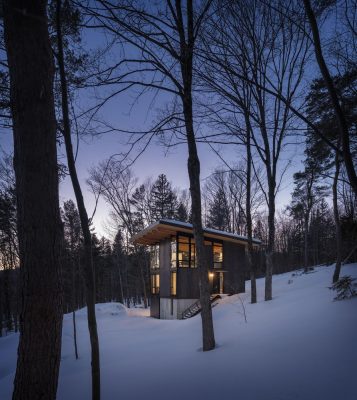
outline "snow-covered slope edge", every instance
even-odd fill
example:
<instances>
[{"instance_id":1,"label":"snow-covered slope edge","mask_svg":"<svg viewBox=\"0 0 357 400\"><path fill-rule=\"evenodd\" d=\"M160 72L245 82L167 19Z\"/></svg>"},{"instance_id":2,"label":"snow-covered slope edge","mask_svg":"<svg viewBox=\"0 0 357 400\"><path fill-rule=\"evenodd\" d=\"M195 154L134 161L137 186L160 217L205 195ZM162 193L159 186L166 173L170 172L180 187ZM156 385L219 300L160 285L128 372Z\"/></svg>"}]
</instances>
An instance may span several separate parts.
<instances>
[{"instance_id":1,"label":"snow-covered slope edge","mask_svg":"<svg viewBox=\"0 0 357 400\"><path fill-rule=\"evenodd\" d=\"M98 324L100 339L102 378L102 396L104 400L157 399L192 399L289 400L352 399L357 398L357 312L357 299L337 302L333 301L334 293L329 288L333 271L331 267L318 267L312 274L304 275L290 273L273 277L273 301L263 302L264 279L258 281L259 303L254 305L249 303L249 281L246 294L224 298L213 310L217 348L213 351L205 353L199 350L201 345L201 322L199 316L183 321L167 321L148 318L143 312L135 313L116 303L97 305ZM72 325L71 315L64 316L63 343L58 399L90 399L90 355L85 310L77 311L78 341L80 358L77 362L74 357ZM16 359L17 334L0 339L0 400L10 399ZM357 263L342 267L342 275L352 275L357 277ZM247 324L244 319L242 301L245 308Z\"/></svg>"}]
</instances>

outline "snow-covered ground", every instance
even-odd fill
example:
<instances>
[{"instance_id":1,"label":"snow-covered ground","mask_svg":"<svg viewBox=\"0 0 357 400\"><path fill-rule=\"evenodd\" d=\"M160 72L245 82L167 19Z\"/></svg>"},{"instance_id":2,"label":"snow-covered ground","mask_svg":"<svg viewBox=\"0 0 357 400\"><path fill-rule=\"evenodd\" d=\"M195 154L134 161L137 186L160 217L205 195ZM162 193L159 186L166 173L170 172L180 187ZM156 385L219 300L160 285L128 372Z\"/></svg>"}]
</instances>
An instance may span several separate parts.
<instances>
[{"instance_id":1,"label":"snow-covered ground","mask_svg":"<svg viewBox=\"0 0 357 400\"><path fill-rule=\"evenodd\" d=\"M98 304L97 309L101 356L102 396L104 400L129 400L134 399L177 400L232 400L324 400L357 399L357 298L341 301L332 301L335 293L328 289L333 271L333 266L316 268L312 274L294 276L290 273L273 277L273 301L267 302L262 301L264 281L258 280L259 302L254 305L249 303L249 282L247 282L247 293L240 296L246 308L247 322L245 322L241 303L237 296L225 297L213 310L217 348L210 352L201 352L201 320L200 315L185 321L168 321L149 318L145 310L128 310L118 303ZM62 358L58 394L59 400L90 399L91 386L89 342L86 323L86 309L77 312L79 354L81 358L76 361L74 355L71 314L64 317ZM10 399L16 361L17 334L0 339L0 400ZM342 267L342 275L352 275L357 277L357 263Z\"/></svg>"}]
</instances>

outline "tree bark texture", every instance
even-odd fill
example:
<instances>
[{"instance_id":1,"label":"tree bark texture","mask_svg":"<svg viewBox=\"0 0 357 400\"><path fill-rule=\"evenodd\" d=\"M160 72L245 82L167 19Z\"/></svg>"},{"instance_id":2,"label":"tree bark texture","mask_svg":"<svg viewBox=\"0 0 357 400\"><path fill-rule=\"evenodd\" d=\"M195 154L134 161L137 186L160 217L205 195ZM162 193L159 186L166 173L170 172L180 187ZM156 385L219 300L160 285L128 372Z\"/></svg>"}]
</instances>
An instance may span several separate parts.
<instances>
[{"instance_id":1,"label":"tree bark texture","mask_svg":"<svg viewBox=\"0 0 357 400\"><path fill-rule=\"evenodd\" d=\"M248 242L247 251L247 267L250 272L251 288L251 303L253 304L257 302L256 277L255 270L255 266L253 262L252 221L251 210L251 174L252 166L251 143L251 130L249 121L249 117L250 116L246 115L246 128L247 132L246 143L246 154L247 158L246 177L246 209L247 231Z\"/></svg>"},{"instance_id":2,"label":"tree bark texture","mask_svg":"<svg viewBox=\"0 0 357 400\"><path fill-rule=\"evenodd\" d=\"M268 216L268 243L266 253L266 265L265 288L265 301L272 300L272 286L273 264L273 256L275 236L275 181L273 178L269 178L268 203L268 209L269 207Z\"/></svg>"},{"instance_id":3,"label":"tree bark texture","mask_svg":"<svg viewBox=\"0 0 357 400\"><path fill-rule=\"evenodd\" d=\"M78 353L77 338L76 319L75 311L76 309L76 305L75 276L75 272L76 266L74 262L72 262L72 312L73 331L74 347L76 360L77 359L79 358Z\"/></svg>"},{"instance_id":4,"label":"tree bark texture","mask_svg":"<svg viewBox=\"0 0 357 400\"><path fill-rule=\"evenodd\" d=\"M196 245L196 257L199 274L199 283L201 311L203 351L208 351L215 348L215 343L212 314L210 299L210 291L207 262L205 258L203 229L202 222L201 196L200 179L200 163L198 155L193 122L192 89L193 58L194 46L194 33L193 10L192 0L187 0L187 41L186 38L180 0L176 0L176 7L178 19L178 25L180 40L180 54L181 70L183 85L183 92L181 95L188 148L188 171L190 186L193 231Z\"/></svg>"},{"instance_id":5,"label":"tree bark texture","mask_svg":"<svg viewBox=\"0 0 357 400\"><path fill-rule=\"evenodd\" d=\"M17 0L3 2L5 40L10 76L11 104L14 138L14 162L16 181L18 235L20 256L21 292L20 338L13 396L14 400L56 399L61 350L62 310L61 269L62 229L59 210L57 155L56 146L56 126L53 89L54 68L48 30L48 24L46 10L47 2L39 0L30 2Z\"/></svg>"},{"instance_id":6,"label":"tree bark texture","mask_svg":"<svg viewBox=\"0 0 357 400\"><path fill-rule=\"evenodd\" d=\"M309 269L308 266L308 240L309 222L309 214L310 212L309 211L305 213L304 218L304 272L307 273Z\"/></svg>"},{"instance_id":7,"label":"tree bark texture","mask_svg":"<svg viewBox=\"0 0 357 400\"><path fill-rule=\"evenodd\" d=\"M335 227L336 237L336 261L335 268L333 276L333 283L337 282L339 279L341 269L342 257L342 236L338 206L338 195L337 190L338 180L340 169L340 162L338 152L336 152L335 159L335 171L332 190L333 196L333 207Z\"/></svg>"},{"instance_id":8,"label":"tree bark texture","mask_svg":"<svg viewBox=\"0 0 357 400\"><path fill-rule=\"evenodd\" d=\"M58 61L60 73L62 103L63 125L63 134L65 142L66 151L68 166L80 218L84 241L84 273L86 285L86 297L88 325L91 347L92 396L92 400L100 400L100 362L99 343L95 311L95 303L96 299L95 282L92 253L92 241L89 226L89 221L83 198L82 193L77 174L71 138L71 132L69 116L68 97L68 93L63 52L63 46L61 26L61 0L57 0L57 9L56 22L58 49Z\"/></svg>"},{"instance_id":9,"label":"tree bark texture","mask_svg":"<svg viewBox=\"0 0 357 400\"><path fill-rule=\"evenodd\" d=\"M202 309L201 313L203 342L203 351L208 351L214 349L215 343L213 324L212 313L210 299L210 292L207 261L205 258L203 230L202 222L201 209L200 169L200 166L194 134L192 121L189 116L190 112L186 111L185 115L187 138L189 150L188 167L188 171L190 183L190 189L192 205L192 218L193 230L196 246L196 253L197 265L199 272L200 301Z\"/></svg>"}]
</instances>

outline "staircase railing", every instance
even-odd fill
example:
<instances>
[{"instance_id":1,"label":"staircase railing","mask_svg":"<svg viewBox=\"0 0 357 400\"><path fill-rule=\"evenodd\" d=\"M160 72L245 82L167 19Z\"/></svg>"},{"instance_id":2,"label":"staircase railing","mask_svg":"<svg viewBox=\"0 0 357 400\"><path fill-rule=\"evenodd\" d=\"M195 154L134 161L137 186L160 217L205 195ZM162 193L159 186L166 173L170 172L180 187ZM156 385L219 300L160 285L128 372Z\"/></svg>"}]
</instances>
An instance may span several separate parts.
<instances>
[{"instance_id":1,"label":"staircase railing","mask_svg":"<svg viewBox=\"0 0 357 400\"><path fill-rule=\"evenodd\" d=\"M182 312L182 314L181 318L183 319L187 319L192 317L198 314L202 309L201 305L200 300L197 300L196 302L191 305L186 309ZM211 305L221 298L221 296L216 294L217 295L211 295L210 297L210 301Z\"/></svg>"}]
</instances>

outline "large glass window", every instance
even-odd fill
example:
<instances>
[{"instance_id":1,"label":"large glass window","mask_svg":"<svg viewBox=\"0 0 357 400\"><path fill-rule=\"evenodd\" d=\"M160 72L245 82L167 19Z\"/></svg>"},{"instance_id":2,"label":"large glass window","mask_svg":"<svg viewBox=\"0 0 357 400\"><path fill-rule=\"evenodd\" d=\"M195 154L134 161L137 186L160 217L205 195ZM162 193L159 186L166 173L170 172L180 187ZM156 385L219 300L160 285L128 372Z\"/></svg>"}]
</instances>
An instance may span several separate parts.
<instances>
[{"instance_id":1,"label":"large glass window","mask_svg":"<svg viewBox=\"0 0 357 400\"><path fill-rule=\"evenodd\" d=\"M181 267L189 267L190 261L190 244L189 237L182 236L178 236L178 266Z\"/></svg>"},{"instance_id":2,"label":"large glass window","mask_svg":"<svg viewBox=\"0 0 357 400\"><path fill-rule=\"evenodd\" d=\"M171 269L176 269L177 267L177 248L176 237L172 237L171 242Z\"/></svg>"},{"instance_id":3,"label":"large glass window","mask_svg":"<svg viewBox=\"0 0 357 400\"><path fill-rule=\"evenodd\" d=\"M160 277L158 273L151 275L151 290L152 294L159 294L160 288Z\"/></svg>"},{"instance_id":4,"label":"large glass window","mask_svg":"<svg viewBox=\"0 0 357 400\"><path fill-rule=\"evenodd\" d=\"M178 266L181 267L189 267L193 268L196 267L196 256L195 243L194 238L183 236L178 236L178 248L177 252L178 256Z\"/></svg>"},{"instance_id":5,"label":"large glass window","mask_svg":"<svg viewBox=\"0 0 357 400\"><path fill-rule=\"evenodd\" d=\"M221 269L223 266L223 245L220 243L213 243L213 258L214 268L216 268Z\"/></svg>"},{"instance_id":6,"label":"large glass window","mask_svg":"<svg viewBox=\"0 0 357 400\"><path fill-rule=\"evenodd\" d=\"M176 284L177 280L177 272L171 272L171 280L170 291L172 296L175 296L177 293L177 288Z\"/></svg>"},{"instance_id":7,"label":"large glass window","mask_svg":"<svg viewBox=\"0 0 357 400\"><path fill-rule=\"evenodd\" d=\"M191 238L190 241L190 267L192 268L196 267L196 249L195 242L194 238Z\"/></svg>"},{"instance_id":8,"label":"large glass window","mask_svg":"<svg viewBox=\"0 0 357 400\"><path fill-rule=\"evenodd\" d=\"M150 267L152 270L156 270L159 269L159 253L160 253L159 249L159 245L154 245L156 246L151 246L150 253Z\"/></svg>"}]
</instances>

